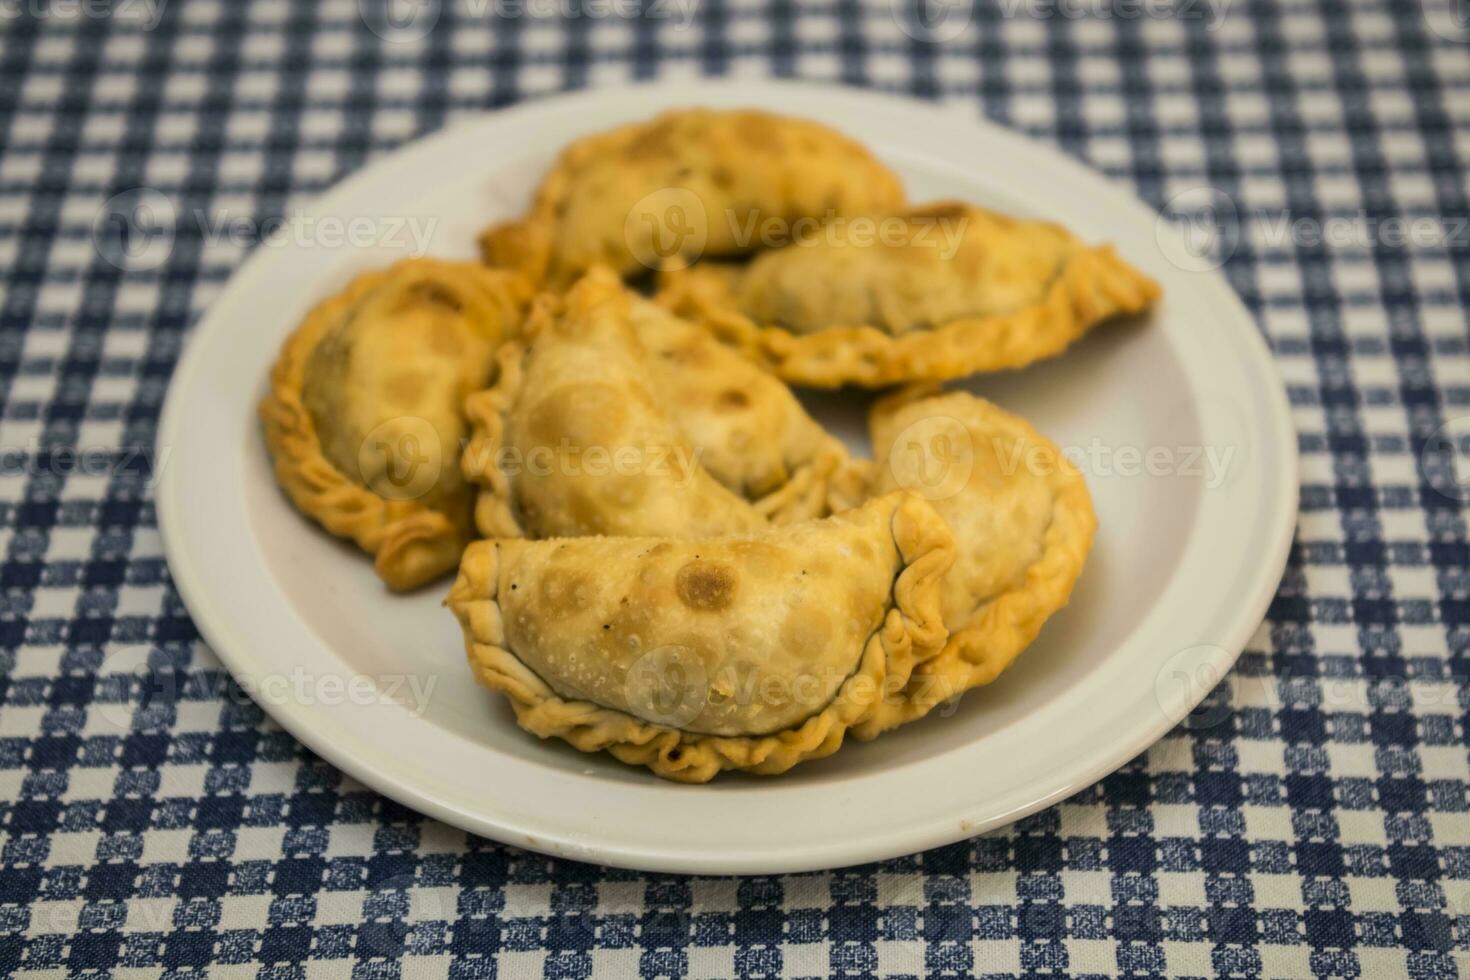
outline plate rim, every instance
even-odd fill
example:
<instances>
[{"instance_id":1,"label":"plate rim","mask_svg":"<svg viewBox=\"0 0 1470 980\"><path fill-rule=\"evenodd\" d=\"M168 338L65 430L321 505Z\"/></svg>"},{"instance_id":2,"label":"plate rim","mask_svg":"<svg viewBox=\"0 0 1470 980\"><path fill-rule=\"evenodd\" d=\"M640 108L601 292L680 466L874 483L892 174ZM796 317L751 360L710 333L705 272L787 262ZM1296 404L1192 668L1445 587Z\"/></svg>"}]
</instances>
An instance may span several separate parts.
<instances>
[{"instance_id":1,"label":"plate rim","mask_svg":"<svg viewBox=\"0 0 1470 980\"><path fill-rule=\"evenodd\" d=\"M537 828L518 827L519 815L506 809L489 815L457 806L426 788L406 784L380 772L377 759L364 758L351 746L330 739L331 728L302 705L261 704L276 723L326 761L369 788L412 809L474 833L558 857L650 871L710 874L784 873L838 867L910 854L1001 827L1064 799L1105 777L1165 736L1174 725L1165 718L1097 752L1091 762L1018 804L974 820L951 814L869 839L846 839L821 848L782 849L732 856L714 842L701 854L652 846L536 833ZM1044 154L1064 170L1151 221L1157 216L1129 190L1054 147L977 116L958 123L954 107L865 89L804 81L703 80L681 85L676 98L667 98L667 84L656 81L556 94L469 117L383 154L319 194L304 210L319 213L375 181L398 160L454 140L466 129L548 111L589 111L598 101L653 96L656 108L668 104L778 104L793 93L856 102L944 119L947 125L965 125L1022 152ZM1298 447L1289 404L1276 362L1254 318L1217 270L1198 278L1198 289L1211 291L1210 302L1227 306L1230 318L1251 326L1242 336L1246 353L1265 379L1264 415L1276 437L1275 484L1261 499L1274 510L1264 537L1271 545L1270 554L1258 557L1249 595L1206 663L1223 678L1263 619L1278 588L1289 554L1299 506ZM183 533L181 467L176 461L159 476L154 505L171 579L205 643L233 675L248 674L250 657L230 639L234 631L212 597L205 594ZM219 311L229 308L273 258L269 250L257 249L236 270L190 332L170 381L159 423L156 446L178 445L189 412L184 397L205 359L204 342ZM1191 710L1208 692L1208 687L1190 700Z\"/></svg>"}]
</instances>

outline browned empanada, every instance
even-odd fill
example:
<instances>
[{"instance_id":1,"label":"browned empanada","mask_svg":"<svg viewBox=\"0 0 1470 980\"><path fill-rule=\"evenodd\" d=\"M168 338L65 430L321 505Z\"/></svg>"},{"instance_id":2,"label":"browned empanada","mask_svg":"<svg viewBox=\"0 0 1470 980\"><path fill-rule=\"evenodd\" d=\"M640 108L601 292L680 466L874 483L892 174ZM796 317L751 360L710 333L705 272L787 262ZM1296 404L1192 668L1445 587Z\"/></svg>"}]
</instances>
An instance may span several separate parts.
<instances>
[{"instance_id":1,"label":"browned empanada","mask_svg":"<svg viewBox=\"0 0 1470 980\"><path fill-rule=\"evenodd\" d=\"M944 643L939 581L953 559L950 534L929 504L909 494L895 492L838 516L740 536L693 540L647 537L591 537L537 541L509 539L477 542L467 549L448 603L464 627L468 657L480 682L507 695L523 728L543 738L560 737L582 751L608 751L625 763L647 766L661 777L703 783L725 768L770 775L838 750L847 729L868 724L883 710L887 693L904 687L912 671Z\"/></svg>"},{"instance_id":2,"label":"browned empanada","mask_svg":"<svg viewBox=\"0 0 1470 980\"><path fill-rule=\"evenodd\" d=\"M521 337L505 343L497 356L499 374L493 386L469 398L465 407L474 431L463 458L464 476L481 487L475 521L485 536L541 538L598 534L695 538L757 530L769 521L746 500L714 478L701 462L699 453L665 408L632 323L632 297L612 273L604 269L587 276L563 297L544 294L536 300Z\"/></svg>"},{"instance_id":3,"label":"browned empanada","mask_svg":"<svg viewBox=\"0 0 1470 980\"><path fill-rule=\"evenodd\" d=\"M746 265L706 264L665 272L661 303L705 325L789 382L820 387L852 384L875 387L907 381L941 381L976 373L1016 368L1060 352L1094 326L1114 316L1145 311L1159 295L1158 284L1120 259L1110 247L1089 247L1058 225L1012 218L969 205L940 202L877 220L871 234L857 234L856 226L758 255Z\"/></svg>"},{"instance_id":4,"label":"browned empanada","mask_svg":"<svg viewBox=\"0 0 1470 980\"><path fill-rule=\"evenodd\" d=\"M459 472L458 457L466 429L462 400L487 382L498 343L517 325L529 300L529 285L515 273L490 270L474 263L415 259L361 275L339 293L316 306L284 344L260 412L277 479L297 507L335 535L350 538L375 558L375 571L392 589L411 589L453 569L470 534L473 493Z\"/></svg>"},{"instance_id":5,"label":"browned empanada","mask_svg":"<svg viewBox=\"0 0 1470 980\"><path fill-rule=\"evenodd\" d=\"M902 182L858 143L818 123L754 110L687 109L667 112L655 118L578 140L565 149L538 190L529 213L519 220L489 228L480 239L484 258L493 265L518 269L546 288L562 290L595 265L606 264L622 275L707 256L730 256L760 247L760 230L772 221L785 228L797 221L893 210L903 205Z\"/></svg>"},{"instance_id":6,"label":"browned empanada","mask_svg":"<svg viewBox=\"0 0 1470 980\"><path fill-rule=\"evenodd\" d=\"M936 705L994 680L1031 643L1047 619L1066 604L1091 548L1096 522L1085 480L1073 464L1024 420L970 394L916 386L879 401L870 412L870 424L875 455L870 490L877 495L903 489L929 500L954 534L956 559L943 584L942 613L950 638L941 653L917 667L906 690L854 729L864 739L928 713Z\"/></svg>"},{"instance_id":7,"label":"browned empanada","mask_svg":"<svg viewBox=\"0 0 1470 980\"><path fill-rule=\"evenodd\" d=\"M753 502L758 510L779 524L823 516L830 511L828 498L850 459L844 446L810 416L784 382L714 338L704 328L677 317L648 300L629 294L630 319L645 350L656 389L692 445L699 449L699 460L718 481Z\"/></svg>"}]
</instances>

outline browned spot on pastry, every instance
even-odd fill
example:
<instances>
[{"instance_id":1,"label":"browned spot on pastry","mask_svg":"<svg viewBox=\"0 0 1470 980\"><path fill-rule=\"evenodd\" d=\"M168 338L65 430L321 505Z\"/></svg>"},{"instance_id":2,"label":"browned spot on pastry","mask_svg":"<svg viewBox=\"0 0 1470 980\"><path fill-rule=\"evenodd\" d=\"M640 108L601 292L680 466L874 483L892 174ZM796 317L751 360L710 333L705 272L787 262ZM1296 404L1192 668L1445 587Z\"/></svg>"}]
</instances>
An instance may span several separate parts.
<instances>
[{"instance_id":1,"label":"browned spot on pastry","mask_svg":"<svg viewBox=\"0 0 1470 980\"><path fill-rule=\"evenodd\" d=\"M749 398L744 392L737 389L727 389L717 396L716 403L719 408L730 410L744 408L750 404Z\"/></svg>"},{"instance_id":2,"label":"browned spot on pastry","mask_svg":"<svg viewBox=\"0 0 1470 980\"><path fill-rule=\"evenodd\" d=\"M752 116L738 116L735 126L737 138L753 150L774 151L780 147L780 141L774 132L775 128L766 117Z\"/></svg>"},{"instance_id":3,"label":"browned spot on pastry","mask_svg":"<svg viewBox=\"0 0 1470 980\"><path fill-rule=\"evenodd\" d=\"M695 339L672 348L670 352L675 359L684 364L695 365L701 364L707 361L707 348L700 342Z\"/></svg>"},{"instance_id":4,"label":"browned spot on pastry","mask_svg":"<svg viewBox=\"0 0 1470 980\"><path fill-rule=\"evenodd\" d=\"M612 446L628 424L628 411L624 403L624 395L609 385L599 384L567 384L547 392L529 413L528 429L531 437L537 444L556 447L564 444L576 449Z\"/></svg>"},{"instance_id":5,"label":"browned spot on pastry","mask_svg":"<svg viewBox=\"0 0 1470 980\"><path fill-rule=\"evenodd\" d=\"M427 331L425 341L430 350L447 358L460 356L464 347L463 339L457 323L449 318L436 317Z\"/></svg>"},{"instance_id":6,"label":"browned spot on pastry","mask_svg":"<svg viewBox=\"0 0 1470 980\"><path fill-rule=\"evenodd\" d=\"M692 560L679 569L676 575L676 592L683 603L690 608L701 611L716 611L726 608L732 603L738 583L738 575L732 567L723 563L709 560Z\"/></svg>"},{"instance_id":7,"label":"browned spot on pastry","mask_svg":"<svg viewBox=\"0 0 1470 980\"><path fill-rule=\"evenodd\" d=\"M463 307L459 297L441 284L429 282L423 282L404 292L399 298L396 311L400 311L425 303L436 306L458 313L462 311Z\"/></svg>"},{"instance_id":8,"label":"browned spot on pastry","mask_svg":"<svg viewBox=\"0 0 1470 980\"><path fill-rule=\"evenodd\" d=\"M384 398L390 403L407 406L414 405L420 401L431 379L425 371L403 371L391 375L385 383Z\"/></svg>"},{"instance_id":9,"label":"browned spot on pastry","mask_svg":"<svg viewBox=\"0 0 1470 980\"><path fill-rule=\"evenodd\" d=\"M661 157L673 153L673 124L669 121L660 121L640 132L627 146L626 157L631 161Z\"/></svg>"},{"instance_id":10,"label":"browned spot on pastry","mask_svg":"<svg viewBox=\"0 0 1470 980\"><path fill-rule=\"evenodd\" d=\"M821 610L816 608L798 607L792 611L783 624L781 634L783 643L788 650L799 652L804 651L816 651L822 649L830 639L831 625L827 617Z\"/></svg>"},{"instance_id":11,"label":"browned spot on pastry","mask_svg":"<svg viewBox=\"0 0 1470 980\"><path fill-rule=\"evenodd\" d=\"M944 219L949 218L964 218L968 213L968 206L960 202L954 201L941 201L911 209L909 213L912 218Z\"/></svg>"},{"instance_id":12,"label":"browned spot on pastry","mask_svg":"<svg viewBox=\"0 0 1470 980\"><path fill-rule=\"evenodd\" d=\"M586 574L578 570L554 567L547 570L540 586L540 597L548 611L570 612L582 608L589 601L592 594L591 583Z\"/></svg>"}]
</instances>

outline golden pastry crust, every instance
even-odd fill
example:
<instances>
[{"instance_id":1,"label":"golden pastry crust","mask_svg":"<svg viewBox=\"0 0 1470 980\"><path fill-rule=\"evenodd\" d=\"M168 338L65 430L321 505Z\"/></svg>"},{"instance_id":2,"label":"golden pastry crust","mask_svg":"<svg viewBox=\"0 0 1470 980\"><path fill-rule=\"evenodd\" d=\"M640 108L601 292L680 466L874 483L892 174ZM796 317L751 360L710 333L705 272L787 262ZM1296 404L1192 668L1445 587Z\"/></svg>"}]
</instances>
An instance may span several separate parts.
<instances>
[{"instance_id":1,"label":"golden pastry crust","mask_svg":"<svg viewBox=\"0 0 1470 980\"><path fill-rule=\"evenodd\" d=\"M483 383L495 345L514 327L529 299L529 285L519 276L468 263L413 258L357 277L345 289L316 306L285 342L272 371L269 392L259 409L277 480L297 508L337 536L350 538L375 558L375 571L393 590L413 589L453 569L468 538L470 493L457 475L457 455L464 425L458 406L465 387Z\"/></svg>"},{"instance_id":2,"label":"golden pastry crust","mask_svg":"<svg viewBox=\"0 0 1470 980\"><path fill-rule=\"evenodd\" d=\"M537 191L530 212L519 220L491 227L481 237L482 254L489 264L517 269L545 288L562 290L595 265L605 264L624 275L707 256L730 256L759 247L759 223L773 221L784 227L801 220L893 210L903 205L902 183L860 144L818 123L752 110L685 109L578 140L565 149Z\"/></svg>"},{"instance_id":3,"label":"golden pastry crust","mask_svg":"<svg viewBox=\"0 0 1470 980\"><path fill-rule=\"evenodd\" d=\"M662 778L703 783L725 768L770 775L838 750L846 731L875 716L888 693L903 688L913 670L944 643L939 584L953 557L951 536L932 508L914 496L896 492L843 515L742 536L694 542L651 538L586 538L540 541L481 541L468 547L448 602L464 629L467 655L479 681L509 697L521 727L543 738L558 737L584 752L607 751L626 764L646 766Z\"/></svg>"},{"instance_id":4,"label":"golden pastry crust","mask_svg":"<svg viewBox=\"0 0 1470 980\"><path fill-rule=\"evenodd\" d=\"M631 295L608 269L596 269L563 297L543 294L536 300L521 337L504 344L497 356L499 372L493 385L465 401L472 434L462 460L464 477L481 488L475 509L475 523L485 536L542 538L587 535L702 537L752 531L769 523L749 502L717 481L700 462L700 455L663 406L631 322Z\"/></svg>"},{"instance_id":5,"label":"golden pastry crust","mask_svg":"<svg viewBox=\"0 0 1470 980\"><path fill-rule=\"evenodd\" d=\"M631 321L646 352L655 385L693 445L700 448L700 461L719 482L753 502L757 510L779 525L824 516L834 511L829 502L836 482L850 461L846 448L810 416L786 384L744 356L715 340L706 330L639 296L630 302Z\"/></svg>"},{"instance_id":6,"label":"golden pastry crust","mask_svg":"<svg viewBox=\"0 0 1470 980\"><path fill-rule=\"evenodd\" d=\"M1058 449L1022 419L966 392L939 393L930 386L914 386L877 402L869 416L876 461L871 466L873 493L888 493L900 487L927 497L955 535L956 561L943 586L943 617L951 636L941 653L917 667L905 692L853 730L864 739L927 714L936 705L996 679L1034 639L1047 619L1066 604L1091 548L1097 522L1082 474Z\"/></svg>"},{"instance_id":7,"label":"golden pastry crust","mask_svg":"<svg viewBox=\"0 0 1470 980\"><path fill-rule=\"evenodd\" d=\"M710 264L665 271L659 302L704 326L790 383L832 388L847 384L875 387L910 381L942 381L976 373L1018 368L1059 353L1096 325L1114 317L1146 311L1161 294L1157 283L1119 258L1110 246L1088 247L1057 225L1013 219L972 206L945 202L912 209L896 217L896 239L838 239L795 245L761 254L744 267Z\"/></svg>"}]
</instances>

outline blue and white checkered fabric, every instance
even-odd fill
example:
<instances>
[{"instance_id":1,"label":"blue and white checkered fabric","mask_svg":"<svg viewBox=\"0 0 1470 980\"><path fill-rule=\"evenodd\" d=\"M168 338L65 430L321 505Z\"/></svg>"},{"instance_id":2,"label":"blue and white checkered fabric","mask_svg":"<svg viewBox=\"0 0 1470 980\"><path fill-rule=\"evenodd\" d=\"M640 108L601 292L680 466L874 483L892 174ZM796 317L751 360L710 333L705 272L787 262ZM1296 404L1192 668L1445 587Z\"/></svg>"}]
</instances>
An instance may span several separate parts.
<instances>
[{"instance_id":1,"label":"blue and white checkered fabric","mask_svg":"<svg viewBox=\"0 0 1470 980\"><path fill-rule=\"evenodd\" d=\"M0 960L0 975L242 978L831 975L899 977L1033 974L1438 977L1470 972L1470 550L1452 450L1470 427L1470 208L1470 21L1460 0L985 0L893 9L885 0L546 0L398 0L391 10L348 1L0 0ZM561 862L461 834L385 801L318 761L240 695L198 636L168 578L150 499L159 404L185 334L239 262L246 243L181 230L159 260L124 272L106 259L105 201L147 187L177 208L257 222L284 213L376 154L470 112L561 89L704 74L802 76L943 98L1036 136L1130 184L1155 207L1200 191L1233 207L1227 274L1270 338L1291 393L1303 454L1303 510L1285 581L1239 666L1196 719L1103 783L1012 828L900 861L828 873L742 880L653 876ZM138 665L169 677L169 698L140 698Z\"/></svg>"}]
</instances>

